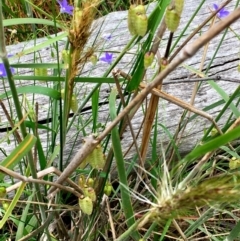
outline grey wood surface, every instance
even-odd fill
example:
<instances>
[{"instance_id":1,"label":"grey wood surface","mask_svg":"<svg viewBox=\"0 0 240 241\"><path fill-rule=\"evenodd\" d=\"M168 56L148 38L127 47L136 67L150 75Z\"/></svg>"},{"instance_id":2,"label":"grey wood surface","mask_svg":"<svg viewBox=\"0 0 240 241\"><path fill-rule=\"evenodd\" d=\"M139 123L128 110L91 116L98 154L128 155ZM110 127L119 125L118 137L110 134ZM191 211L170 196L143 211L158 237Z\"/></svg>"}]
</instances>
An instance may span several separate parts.
<instances>
[{"instance_id":1,"label":"grey wood surface","mask_svg":"<svg viewBox=\"0 0 240 241\"><path fill-rule=\"evenodd\" d=\"M240 29L240 25L238 21L230 27L226 33L224 41L215 57L213 57L223 36L224 32L210 42L205 61L203 71L207 69L211 61L213 61L207 73L210 76L220 75L226 78L239 78L239 72L237 72L237 66L239 62L239 42L234 32L239 33ZM113 51L113 55L115 60L131 38L127 28L127 11L110 13L106 16L96 20L93 26L93 32L88 45L90 46L97 37L98 55L100 58L105 51ZM158 118L159 128L158 141L167 144L169 141L169 137L163 130L160 125L166 127L172 135L174 134L179 122L183 109L165 100L160 100L159 105L159 113ZM190 151L194 146L198 144L203 134L204 129L210 126L209 121L201 117L198 117L188 124L179 147L180 152L185 153ZM91 118L91 110L87 110L77 117L75 122L68 134L65 152L64 151L65 162L69 161L81 144L81 140L83 137L82 131L77 135L77 130L81 127L80 122L81 118L85 121ZM222 99L218 93L208 83L204 82L198 92L194 106L197 108L202 109ZM202 48L195 56L187 61L184 66L179 67L164 81L168 82L172 80L181 80L186 78L193 73L187 69L186 66L198 70L200 65L203 53ZM192 83L181 83L175 84L164 85L163 90L189 103L194 84ZM184 34L178 45L204 20L209 16L213 1L209 0L204 3L201 9ZM192 0L186 1L183 14L181 21L181 26L175 35L173 43L179 36L184 26L186 25L201 1ZM99 61L95 66L88 62L80 74L82 76L102 76L108 67L106 63ZM14 55L37 44L45 43L46 37L35 41L29 41L7 47L8 53ZM40 49L35 56L38 61L55 63L56 59L51 57L51 51L56 57L56 49L51 45ZM39 95L35 95L34 102L39 102L39 121L48 117L49 103L49 98ZM85 96L90 92L94 84L77 83L74 91L77 95L79 106L83 101ZM127 54L121 60L117 67L127 72L133 63L137 47L129 50ZM3 140L0 144L0 160L4 159L4 151L7 155L15 148L15 143L10 135L10 144ZM239 84L221 81L218 84L228 95L232 94ZM132 121L135 133L137 133L141 125L143 117L143 109L140 109ZM12 59L10 63L32 63L35 55L31 52L19 58ZM109 120L107 119L109 107L106 104L100 107L99 118L99 123L105 124ZM39 134L45 150L49 157L51 153L47 147L48 131L39 130ZM110 89L114 85L103 84L101 88L101 100L104 101L108 98ZM132 141L129 129L127 130L122 141L122 145L124 150L128 148ZM30 69L18 69L17 74L31 76L34 72ZM223 105L221 105L208 111L213 117L217 116ZM5 115L1 109L1 129L8 125ZM163 55L166 45L168 36L165 35L159 50ZM16 81L18 86L30 85L34 85L33 81L22 81ZM53 86L53 83L47 83L36 80L35 85L42 86ZM147 79L149 80L156 69L150 68L147 73ZM225 114L219 122L220 127L230 115ZM232 1L227 8L230 11L234 9L236 1ZM0 93L4 92L4 82L7 89L8 86L6 81L2 82L0 89ZM61 50L64 46L66 39L63 39L58 42ZM209 28L209 24L204 29L193 38L195 39L203 32ZM86 130L86 134L91 134L91 123ZM128 154L127 158L131 157L136 152L134 149ZM103 38L111 34L112 38L109 42ZM8 133L0 132L1 140ZM149 14L154 7L152 3L148 10ZM32 101L32 95L27 95L28 100ZM6 105L13 103L3 100ZM52 75L52 70L49 69L49 74ZM91 106L90 101L86 106Z\"/></svg>"}]
</instances>

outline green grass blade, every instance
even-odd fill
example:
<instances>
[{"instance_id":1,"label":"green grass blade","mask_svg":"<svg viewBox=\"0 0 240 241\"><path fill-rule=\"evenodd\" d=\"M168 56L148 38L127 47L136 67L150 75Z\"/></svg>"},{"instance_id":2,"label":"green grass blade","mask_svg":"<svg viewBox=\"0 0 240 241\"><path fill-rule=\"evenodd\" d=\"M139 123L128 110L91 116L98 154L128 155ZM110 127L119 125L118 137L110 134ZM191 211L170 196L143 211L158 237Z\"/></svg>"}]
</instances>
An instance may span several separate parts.
<instances>
[{"instance_id":1,"label":"green grass blade","mask_svg":"<svg viewBox=\"0 0 240 241\"><path fill-rule=\"evenodd\" d=\"M24 236L24 233L26 221L29 214L31 212L30 207L33 196L33 194L29 196L28 201L28 202L22 213L19 224L17 227L16 240L18 240Z\"/></svg>"},{"instance_id":2,"label":"green grass blade","mask_svg":"<svg viewBox=\"0 0 240 241\"><path fill-rule=\"evenodd\" d=\"M19 87L17 89L17 93L20 94L32 93L33 94L40 94L48 96L54 99L55 99L59 100L61 96L60 92L51 88L40 86L36 86L37 85L33 86L29 86ZM0 95L0 99L3 99L12 95L12 93L11 91L7 91Z\"/></svg>"},{"instance_id":3,"label":"green grass blade","mask_svg":"<svg viewBox=\"0 0 240 241\"><path fill-rule=\"evenodd\" d=\"M12 151L10 155L0 163L0 165L5 167L9 169L13 169L21 160L25 155L29 152L36 142L36 137L30 134L27 134L27 135L21 143ZM1 171L0 176L0 180L4 180L3 179L5 175Z\"/></svg>"},{"instance_id":4,"label":"green grass blade","mask_svg":"<svg viewBox=\"0 0 240 241\"><path fill-rule=\"evenodd\" d=\"M55 26L55 25L59 28L63 27L62 26L53 22L53 21L45 19L31 18L16 18L12 19L7 19L3 20L3 23L4 27L16 25L31 24L38 24L51 26Z\"/></svg>"},{"instance_id":5,"label":"green grass blade","mask_svg":"<svg viewBox=\"0 0 240 241\"><path fill-rule=\"evenodd\" d=\"M187 162L197 158L221 146L226 144L231 141L240 137L240 126L236 128L212 140L208 142L203 145L196 148L183 159L183 162Z\"/></svg>"},{"instance_id":6,"label":"green grass blade","mask_svg":"<svg viewBox=\"0 0 240 241\"><path fill-rule=\"evenodd\" d=\"M123 155L121 146L119 133L117 127L114 127L111 133L112 135L112 143L114 154L116 161L119 178L120 183L121 197L122 204L123 210L127 220L126 222L127 222L128 227L134 225L135 221L133 209L132 207L130 193L128 189L128 183L127 179L126 170L124 163ZM110 112L111 120L114 120L116 117L116 97L117 93L116 89L113 89L110 94L109 101ZM136 240L140 238L139 237L138 233L134 232L132 235Z\"/></svg>"},{"instance_id":7,"label":"green grass blade","mask_svg":"<svg viewBox=\"0 0 240 241\"><path fill-rule=\"evenodd\" d=\"M23 192L26 185L26 183L22 183L20 187L18 189L15 195L6 212L3 218L1 219L0 224L0 229L2 229L2 228L8 219L16 205L19 199L22 194L22 192Z\"/></svg>"}]
</instances>

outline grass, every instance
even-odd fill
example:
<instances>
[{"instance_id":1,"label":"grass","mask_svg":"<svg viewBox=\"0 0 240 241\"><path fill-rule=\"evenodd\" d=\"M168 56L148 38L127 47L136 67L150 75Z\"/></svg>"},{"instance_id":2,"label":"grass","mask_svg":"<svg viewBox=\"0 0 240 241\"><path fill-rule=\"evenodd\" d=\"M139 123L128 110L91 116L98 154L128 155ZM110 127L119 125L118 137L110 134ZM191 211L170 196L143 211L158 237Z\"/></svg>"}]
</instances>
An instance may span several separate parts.
<instances>
[{"instance_id":1,"label":"grass","mask_svg":"<svg viewBox=\"0 0 240 241\"><path fill-rule=\"evenodd\" d=\"M218 82L212 69L219 73L226 66L233 74L226 79L238 82L239 55L234 58L218 67L219 59L224 59L222 48L227 49L229 39L234 39L235 44L239 42L238 27L234 23L239 17L239 1L225 1L228 17L220 18L201 1L187 14L190 4L186 3L182 14L181 5L184 1L156 1L148 10L148 23L147 28L145 11L141 6L135 14L135 7L143 2L113 1L82 1L69 2L79 6L73 14L59 13L59 4L55 1L17 1L5 0L0 3L0 38L6 40L0 43L1 71L6 70L2 75L2 88L0 94L2 112L0 128L1 133L0 194L1 201L0 240L94 240L236 240L240 239L239 224L239 195L240 183L239 176L240 156L239 152L240 122L239 99L240 93L238 84L235 89L227 90ZM186 96L178 97L164 91L167 77L182 75L179 70L192 76L187 85L194 81L191 102L187 101L190 88L186 88ZM111 32L104 32L105 23L92 26L95 20L105 15L114 22L111 12L129 10L129 20L123 17ZM196 97L206 86L217 93L219 98L199 109L194 104ZM25 47L5 54L5 41L7 45L21 42L28 43ZM198 135L187 154L181 151L184 141L190 143L191 133ZM172 113L180 118L170 126L169 111L173 104L181 107ZM198 67L186 61L192 55L201 63ZM134 36L122 39L121 34L127 35L127 21ZM140 114L144 117L138 127L134 125ZM191 27L200 16L203 20L197 27ZM180 78L175 89L185 87ZM35 42L38 38L46 36L39 45ZM125 152L129 147L133 148L129 155ZM186 48L182 55L177 54L182 48ZM182 16L183 23L178 26L178 21ZM144 1L145 6L149 7L150 1ZM177 11L172 11L168 4ZM151 62L147 68L146 61Z\"/></svg>"}]
</instances>

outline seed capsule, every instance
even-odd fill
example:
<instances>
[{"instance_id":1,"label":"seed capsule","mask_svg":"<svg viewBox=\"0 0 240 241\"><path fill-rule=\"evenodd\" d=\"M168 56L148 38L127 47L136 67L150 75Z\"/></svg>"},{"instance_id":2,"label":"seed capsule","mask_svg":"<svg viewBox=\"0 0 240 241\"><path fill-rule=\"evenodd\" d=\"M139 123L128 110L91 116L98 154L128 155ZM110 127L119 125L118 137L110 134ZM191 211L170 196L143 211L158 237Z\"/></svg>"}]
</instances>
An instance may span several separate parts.
<instances>
[{"instance_id":1,"label":"seed capsule","mask_svg":"<svg viewBox=\"0 0 240 241\"><path fill-rule=\"evenodd\" d=\"M154 54L151 52L147 52L146 54L145 52L144 59L144 66L146 70L149 66L151 66L152 63L154 59Z\"/></svg>"},{"instance_id":2,"label":"seed capsule","mask_svg":"<svg viewBox=\"0 0 240 241\"><path fill-rule=\"evenodd\" d=\"M0 198L4 198L6 195L6 188L4 187L0 187Z\"/></svg>"},{"instance_id":3,"label":"seed capsule","mask_svg":"<svg viewBox=\"0 0 240 241\"><path fill-rule=\"evenodd\" d=\"M104 188L104 192L107 196L111 196L110 195L112 191L112 185L110 184L111 185L106 184Z\"/></svg>"},{"instance_id":4,"label":"seed capsule","mask_svg":"<svg viewBox=\"0 0 240 241\"><path fill-rule=\"evenodd\" d=\"M105 155L104 156L103 151L101 145L98 145L94 150L92 153L91 158L89 161L89 163L92 167L97 169L100 170L98 169L103 169L106 162Z\"/></svg>"},{"instance_id":5,"label":"seed capsule","mask_svg":"<svg viewBox=\"0 0 240 241\"><path fill-rule=\"evenodd\" d=\"M88 215L91 215L93 210L93 203L90 197L86 197L82 196L83 197L79 198L79 204L80 208L82 211L84 213Z\"/></svg>"},{"instance_id":6,"label":"seed capsule","mask_svg":"<svg viewBox=\"0 0 240 241\"><path fill-rule=\"evenodd\" d=\"M134 26L135 17L136 15L134 10L135 6L136 5L131 5L128 11L128 28L131 35L133 35L133 36L137 34Z\"/></svg>"},{"instance_id":7,"label":"seed capsule","mask_svg":"<svg viewBox=\"0 0 240 241\"><path fill-rule=\"evenodd\" d=\"M211 133L212 138L213 137L218 134L218 130L216 128L212 128Z\"/></svg>"},{"instance_id":8,"label":"seed capsule","mask_svg":"<svg viewBox=\"0 0 240 241\"><path fill-rule=\"evenodd\" d=\"M142 36L142 37L146 34L148 25L148 20L146 15L136 15L135 23L135 27L137 35Z\"/></svg>"},{"instance_id":9,"label":"seed capsule","mask_svg":"<svg viewBox=\"0 0 240 241\"><path fill-rule=\"evenodd\" d=\"M134 7L133 10L134 11L136 15L146 15L146 10L144 6L145 5L138 5Z\"/></svg>"},{"instance_id":10,"label":"seed capsule","mask_svg":"<svg viewBox=\"0 0 240 241\"><path fill-rule=\"evenodd\" d=\"M168 65L169 64L167 59L166 58L162 58L160 62L160 70L163 71Z\"/></svg>"},{"instance_id":11,"label":"seed capsule","mask_svg":"<svg viewBox=\"0 0 240 241\"><path fill-rule=\"evenodd\" d=\"M235 158L237 157L233 157L230 159L229 166L229 167L231 170L236 169L240 167L240 159Z\"/></svg>"},{"instance_id":12,"label":"seed capsule","mask_svg":"<svg viewBox=\"0 0 240 241\"><path fill-rule=\"evenodd\" d=\"M180 17L175 9L173 9L170 7L168 7L165 14L165 22L169 31L174 32L176 31L179 25L180 21Z\"/></svg>"},{"instance_id":13,"label":"seed capsule","mask_svg":"<svg viewBox=\"0 0 240 241\"><path fill-rule=\"evenodd\" d=\"M179 16L181 16L183 10L184 4L184 0L175 0L175 9Z\"/></svg>"},{"instance_id":14,"label":"seed capsule","mask_svg":"<svg viewBox=\"0 0 240 241\"><path fill-rule=\"evenodd\" d=\"M96 201L96 195L95 191L92 187L88 187L87 192L87 196L91 198L90 199L94 202Z\"/></svg>"},{"instance_id":15,"label":"seed capsule","mask_svg":"<svg viewBox=\"0 0 240 241\"><path fill-rule=\"evenodd\" d=\"M2 202L2 203L3 208L6 212L9 206L9 202L4 202L6 201Z\"/></svg>"}]
</instances>

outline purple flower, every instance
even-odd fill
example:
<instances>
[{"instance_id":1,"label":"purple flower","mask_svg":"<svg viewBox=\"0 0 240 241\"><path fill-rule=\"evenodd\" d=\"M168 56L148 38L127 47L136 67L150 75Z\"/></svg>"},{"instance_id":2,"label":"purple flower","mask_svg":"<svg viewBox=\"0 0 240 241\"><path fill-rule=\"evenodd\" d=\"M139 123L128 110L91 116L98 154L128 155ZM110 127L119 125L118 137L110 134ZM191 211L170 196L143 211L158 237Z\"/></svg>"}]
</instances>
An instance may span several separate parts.
<instances>
[{"instance_id":1,"label":"purple flower","mask_svg":"<svg viewBox=\"0 0 240 241\"><path fill-rule=\"evenodd\" d=\"M105 34L107 35L103 35L103 37L106 41L110 41L112 37L111 34Z\"/></svg>"},{"instance_id":2,"label":"purple flower","mask_svg":"<svg viewBox=\"0 0 240 241\"><path fill-rule=\"evenodd\" d=\"M6 77L7 75L5 67L3 63L0 63L0 77ZM10 69L13 75L14 71L14 70L11 66Z\"/></svg>"},{"instance_id":3,"label":"purple flower","mask_svg":"<svg viewBox=\"0 0 240 241\"><path fill-rule=\"evenodd\" d=\"M219 18L223 18L229 15L229 11L228 11L223 8L217 13L217 15ZM213 6L216 12L219 8L219 6L218 5L214 3Z\"/></svg>"},{"instance_id":4,"label":"purple flower","mask_svg":"<svg viewBox=\"0 0 240 241\"><path fill-rule=\"evenodd\" d=\"M74 7L70 5L69 6L67 0L57 0L58 4L59 2L60 8L60 12L62 13L66 13L70 15L73 15L73 11Z\"/></svg>"},{"instance_id":5,"label":"purple flower","mask_svg":"<svg viewBox=\"0 0 240 241\"><path fill-rule=\"evenodd\" d=\"M113 54L111 54L107 52L105 52L105 56L100 58L100 60L109 64L111 64L113 60Z\"/></svg>"}]
</instances>

